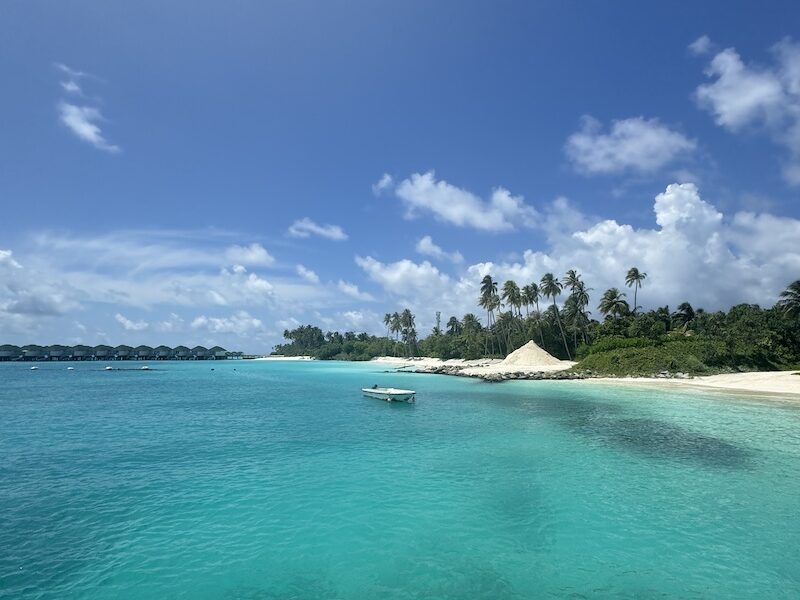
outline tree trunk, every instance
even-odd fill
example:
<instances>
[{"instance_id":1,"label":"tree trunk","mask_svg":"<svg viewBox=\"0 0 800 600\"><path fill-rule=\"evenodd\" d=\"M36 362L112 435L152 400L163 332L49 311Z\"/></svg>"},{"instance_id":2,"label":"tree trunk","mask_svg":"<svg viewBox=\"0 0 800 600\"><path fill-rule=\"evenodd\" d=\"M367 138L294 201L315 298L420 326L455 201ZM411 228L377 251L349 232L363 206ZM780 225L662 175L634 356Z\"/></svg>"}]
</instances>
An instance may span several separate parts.
<instances>
[{"instance_id":1,"label":"tree trunk","mask_svg":"<svg viewBox=\"0 0 800 600\"><path fill-rule=\"evenodd\" d=\"M561 322L559 314L555 300L553 297L554 312L555 311L557 322L561 335L568 358L568 360L571 360L571 356L569 351L567 342Z\"/></svg>"}]
</instances>

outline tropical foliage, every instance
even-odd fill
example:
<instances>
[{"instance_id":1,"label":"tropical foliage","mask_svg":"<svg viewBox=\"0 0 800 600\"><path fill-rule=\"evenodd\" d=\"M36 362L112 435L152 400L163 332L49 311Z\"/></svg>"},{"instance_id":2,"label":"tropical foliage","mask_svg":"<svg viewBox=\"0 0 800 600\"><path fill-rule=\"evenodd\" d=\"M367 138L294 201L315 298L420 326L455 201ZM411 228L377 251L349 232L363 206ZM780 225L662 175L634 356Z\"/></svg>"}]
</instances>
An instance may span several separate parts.
<instances>
[{"instance_id":1,"label":"tropical foliage","mask_svg":"<svg viewBox=\"0 0 800 600\"><path fill-rule=\"evenodd\" d=\"M727 311L708 312L683 301L673 312L666 306L644 311L637 304L637 293L648 276L634 267L627 271L624 281L634 292L633 308L628 304L625 293L614 287L601 293L597 306L602 322L592 318L590 289L576 270L570 270L561 279L548 272L539 281L520 285L514 281L497 282L489 273L481 279L477 304L484 312L483 322L474 314L447 317L443 328L440 314L436 312L436 325L427 337L418 340L415 317L408 308L384 315L385 337L365 334L326 332L311 326L303 326L284 334L289 343L276 346L276 352L284 354L306 354L322 358L362 360L381 355L475 359L485 357L503 357L532 339L549 353L560 358L580 360L576 368L616 374L652 374L663 370L705 373L733 370L786 368L800 365L800 280L790 284L774 307L765 309L753 304L736 305ZM546 308L539 305L542 299L551 301Z\"/></svg>"}]
</instances>

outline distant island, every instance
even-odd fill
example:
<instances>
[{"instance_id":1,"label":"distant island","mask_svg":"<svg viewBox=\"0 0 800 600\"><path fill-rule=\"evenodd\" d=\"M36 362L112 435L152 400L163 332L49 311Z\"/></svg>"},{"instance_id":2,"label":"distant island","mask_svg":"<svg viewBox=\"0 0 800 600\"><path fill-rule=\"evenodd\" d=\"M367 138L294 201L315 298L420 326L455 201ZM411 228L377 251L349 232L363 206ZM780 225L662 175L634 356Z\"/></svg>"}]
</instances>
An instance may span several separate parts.
<instances>
[{"instance_id":1,"label":"distant island","mask_svg":"<svg viewBox=\"0 0 800 600\"><path fill-rule=\"evenodd\" d=\"M81 345L70 346L60 345L43 346L35 345L17 346L8 344L0 346L0 361L50 360L54 361L65 360L75 361L106 360L216 360L237 359L245 357L242 352L233 352L219 346L208 348L201 346L190 348L183 346L172 348L165 346L152 347L143 345L136 347L124 345L113 347L106 345L91 346Z\"/></svg>"},{"instance_id":2,"label":"distant island","mask_svg":"<svg viewBox=\"0 0 800 600\"><path fill-rule=\"evenodd\" d=\"M572 372L590 372L601 375L646 377L667 374L709 375L732 372L790 370L800 368L800 279L789 285L772 308L763 308L756 304L739 304L726 311L706 311L683 301L674 311L666 306L643 312L638 305L638 296L648 276L635 267L628 270L623 281L632 290L633 304L628 303L627 293L615 287L604 291L596 307L604 320L593 319L589 307L591 290L574 269L560 279L548 272L540 281L522 285L510 280L501 285L489 275L483 276L478 304L485 312L486 326L472 313L449 317L443 325L440 313L436 312L436 324L429 335L418 340L414 314L408 309L385 315L386 336L350 332L324 331L308 324L284 332L286 343L275 346L275 353L289 356L301 355L334 360L369 360L380 356L475 360L505 357L531 340L553 357L576 361ZM564 292L567 297L560 308L558 299Z\"/></svg>"}]
</instances>

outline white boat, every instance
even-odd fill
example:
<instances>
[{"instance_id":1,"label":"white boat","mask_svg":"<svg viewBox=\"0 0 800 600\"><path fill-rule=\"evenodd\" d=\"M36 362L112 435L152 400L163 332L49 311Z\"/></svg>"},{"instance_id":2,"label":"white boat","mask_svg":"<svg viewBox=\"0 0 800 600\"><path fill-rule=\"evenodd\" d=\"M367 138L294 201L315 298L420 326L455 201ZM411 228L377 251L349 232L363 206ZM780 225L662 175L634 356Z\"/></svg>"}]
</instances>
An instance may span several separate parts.
<instances>
[{"instance_id":1,"label":"white boat","mask_svg":"<svg viewBox=\"0 0 800 600\"><path fill-rule=\"evenodd\" d=\"M104 370L110 371L108 370L113 370L113 367L111 366L107 366L103 368L105 369Z\"/></svg>"},{"instance_id":2,"label":"white boat","mask_svg":"<svg viewBox=\"0 0 800 600\"><path fill-rule=\"evenodd\" d=\"M141 367L141 370L150 370L150 367L146 365Z\"/></svg>"},{"instance_id":3,"label":"white boat","mask_svg":"<svg viewBox=\"0 0 800 600\"><path fill-rule=\"evenodd\" d=\"M67 366L67 370L74 370L74 367L70 367L72 366L68 367Z\"/></svg>"},{"instance_id":4,"label":"white boat","mask_svg":"<svg viewBox=\"0 0 800 600\"><path fill-rule=\"evenodd\" d=\"M395 388L386 388L374 386L370 388L362 388L362 393L366 396L391 402L407 402L411 403L415 402L415 391Z\"/></svg>"},{"instance_id":5,"label":"white boat","mask_svg":"<svg viewBox=\"0 0 800 600\"><path fill-rule=\"evenodd\" d=\"M30 370L37 370L40 368L37 366L34 366L30 367Z\"/></svg>"}]
</instances>

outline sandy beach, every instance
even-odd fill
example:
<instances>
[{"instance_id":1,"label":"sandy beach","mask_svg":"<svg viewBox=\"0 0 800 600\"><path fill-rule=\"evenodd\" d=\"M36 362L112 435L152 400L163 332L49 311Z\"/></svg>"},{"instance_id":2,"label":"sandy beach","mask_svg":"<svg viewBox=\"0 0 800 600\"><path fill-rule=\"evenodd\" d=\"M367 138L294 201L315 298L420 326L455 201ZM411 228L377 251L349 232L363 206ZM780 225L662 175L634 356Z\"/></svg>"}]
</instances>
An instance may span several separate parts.
<instances>
[{"instance_id":1,"label":"sandy beach","mask_svg":"<svg viewBox=\"0 0 800 600\"><path fill-rule=\"evenodd\" d=\"M800 371L775 371L771 372L755 372L735 373L685 378L627 377L624 378L600 377L576 380L589 385L594 384L616 384L654 386L668 388L703 388L731 392L767 395L779 395L794 399L800 400ZM378 363L404 370L409 369L441 373L441 367L449 367L452 375L479 377L490 375L532 375L538 373L552 373L570 368L575 362L542 359L541 355L529 353L523 358L534 361L528 364L518 364L520 361L509 360L513 354L504 360L494 359L463 360L459 359L444 360L433 358L411 358L379 357L373 360Z\"/></svg>"},{"instance_id":2,"label":"sandy beach","mask_svg":"<svg viewBox=\"0 0 800 600\"><path fill-rule=\"evenodd\" d=\"M721 391L762 395L778 395L800 401L800 371L773 371L769 372L755 372L735 373L696 377L689 379L651 378L603 378L580 380L590 383L606 383L630 385L641 385L671 388L700 388L717 390Z\"/></svg>"}]
</instances>

